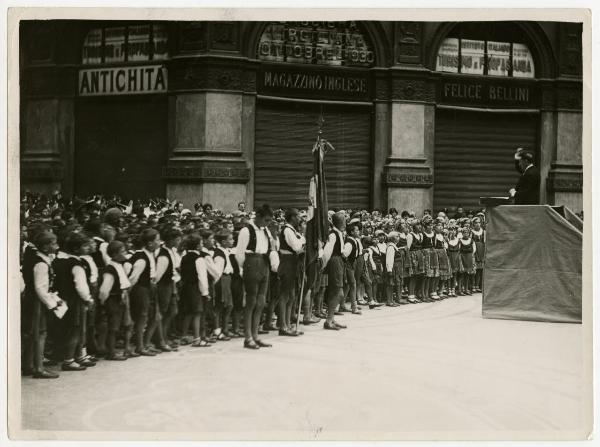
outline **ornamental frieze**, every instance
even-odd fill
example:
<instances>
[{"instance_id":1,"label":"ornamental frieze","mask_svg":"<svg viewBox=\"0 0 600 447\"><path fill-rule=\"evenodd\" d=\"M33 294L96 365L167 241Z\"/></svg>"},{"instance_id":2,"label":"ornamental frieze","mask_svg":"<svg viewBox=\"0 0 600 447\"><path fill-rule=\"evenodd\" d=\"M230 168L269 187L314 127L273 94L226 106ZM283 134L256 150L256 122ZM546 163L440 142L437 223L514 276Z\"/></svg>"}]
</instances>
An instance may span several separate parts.
<instances>
[{"instance_id":1,"label":"ornamental frieze","mask_svg":"<svg viewBox=\"0 0 600 447\"><path fill-rule=\"evenodd\" d=\"M248 168L220 167L215 167L197 166L193 167L177 166L168 166L163 169L163 177L168 180L209 181L217 183L246 183L250 177L250 171Z\"/></svg>"}]
</instances>

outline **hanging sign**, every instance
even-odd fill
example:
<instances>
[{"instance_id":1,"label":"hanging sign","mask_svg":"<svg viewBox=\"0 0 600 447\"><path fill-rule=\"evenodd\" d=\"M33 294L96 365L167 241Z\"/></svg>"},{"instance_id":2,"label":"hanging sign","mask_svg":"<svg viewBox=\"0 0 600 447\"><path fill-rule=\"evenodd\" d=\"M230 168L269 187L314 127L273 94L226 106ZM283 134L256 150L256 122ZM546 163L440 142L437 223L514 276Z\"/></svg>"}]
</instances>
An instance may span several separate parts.
<instances>
[{"instance_id":1,"label":"hanging sign","mask_svg":"<svg viewBox=\"0 0 600 447\"><path fill-rule=\"evenodd\" d=\"M93 96L143 94L160 93L167 91L167 71L165 67L161 65L150 65L148 66L118 67L86 69L79 71L78 90L79 96Z\"/></svg>"}]
</instances>

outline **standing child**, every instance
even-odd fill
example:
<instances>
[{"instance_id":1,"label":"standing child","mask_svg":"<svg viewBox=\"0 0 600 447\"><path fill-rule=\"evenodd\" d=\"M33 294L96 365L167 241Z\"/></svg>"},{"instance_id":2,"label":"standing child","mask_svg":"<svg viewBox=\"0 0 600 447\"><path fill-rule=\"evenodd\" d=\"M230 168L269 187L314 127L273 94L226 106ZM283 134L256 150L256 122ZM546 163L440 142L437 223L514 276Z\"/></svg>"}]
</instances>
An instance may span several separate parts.
<instances>
[{"instance_id":1,"label":"standing child","mask_svg":"<svg viewBox=\"0 0 600 447\"><path fill-rule=\"evenodd\" d=\"M449 296L453 297L457 296L458 279L460 278L460 249L458 233L458 229L454 223L450 223L448 228L447 249L447 253L449 261L450 272L451 276L449 280Z\"/></svg>"},{"instance_id":2,"label":"standing child","mask_svg":"<svg viewBox=\"0 0 600 447\"><path fill-rule=\"evenodd\" d=\"M375 277L375 283L376 287L375 296L375 300L382 304L386 298L385 265L385 261L387 248L387 234L382 230L380 229L375 232L376 239L373 254L373 259L377 267L377 273Z\"/></svg>"},{"instance_id":3,"label":"standing child","mask_svg":"<svg viewBox=\"0 0 600 447\"><path fill-rule=\"evenodd\" d=\"M476 249L475 245L471 237L471 229L465 226L462 231L462 236L459 241L460 253L460 273L459 288L460 290L459 295L472 295L472 290L471 292L475 271L475 258L474 256Z\"/></svg>"},{"instance_id":4,"label":"standing child","mask_svg":"<svg viewBox=\"0 0 600 447\"><path fill-rule=\"evenodd\" d=\"M46 337L46 324L47 318L52 318L51 311L55 310L64 305L62 300L54 293L54 273L52 265L53 258L58 249L56 236L48 230L43 230L33 236L33 247L28 248L24 256L23 265L23 278L25 285L23 304L23 314L26 318L21 322L25 326L22 331L25 335L22 365L22 375L31 375L35 378L48 379L58 378L58 374L44 369L44 353Z\"/></svg>"},{"instance_id":5,"label":"standing child","mask_svg":"<svg viewBox=\"0 0 600 447\"><path fill-rule=\"evenodd\" d=\"M410 261L408 245L406 224L401 221L398 226L399 227L397 247L398 251L397 253L399 260L397 267L397 280L399 283L397 289L397 299L400 304L405 304L418 302L414 299L406 299L408 294L404 294L405 284L405 277L408 282L407 265Z\"/></svg>"},{"instance_id":6,"label":"standing child","mask_svg":"<svg viewBox=\"0 0 600 447\"><path fill-rule=\"evenodd\" d=\"M115 350L116 340L116 336L122 324L126 323L126 312L128 312L127 300L130 283L124 269L123 264L126 260L126 247L121 241L113 241L108 244L107 253L111 260L109 261L102 274L102 283L99 292L99 297L100 305L104 307L108 318L108 328L106 340L107 353L105 358L108 360L117 361L127 360L131 351L129 343L130 334L125 336L125 354L117 354ZM130 331L132 325L127 325Z\"/></svg>"},{"instance_id":7,"label":"standing child","mask_svg":"<svg viewBox=\"0 0 600 447\"><path fill-rule=\"evenodd\" d=\"M177 291L176 284L179 280L179 273L180 261L177 250L181 242L182 234L177 228L169 227L162 230L161 238L165 243L159 250L156 259L156 265L157 299L161 320L157 325L156 330L156 335L159 349L164 352L168 352L177 348L171 347L167 342L171 322L177 314Z\"/></svg>"},{"instance_id":8,"label":"standing child","mask_svg":"<svg viewBox=\"0 0 600 447\"><path fill-rule=\"evenodd\" d=\"M244 336L243 331L240 327L240 324L244 310L244 288L243 279L241 276L239 266L235 255L238 235L239 233L239 227L234 233L234 245L230 250L229 259L233 268L233 273L231 283L231 289L233 302L232 317L232 325L231 336L234 338L240 338Z\"/></svg>"},{"instance_id":9,"label":"standing child","mask_svg":"<svg viewBox=\"0 0 600 447\"><path fill-rule=\"evenodd\" d=\"M422 292L423 296L432 300L439 300L435 286L435 279L438 274L438 259L434 248L435 234L433 227L433 220L430 215L426 215L423 219L422 248L423 255L424 275L422 285Z\"/></svg>"},{"instance_id":10,"label":"standing child","mask_svg":"<svg viewBox=\"0 0 600 447\"><path fill-rule=\"evenodd\" d=\"M222 272L220 278L215 285L215 320L217 328L222 329L221 334L223 340L230 340L229 324L231 313L233 306L233 299L231 287L232 277L234 271L230 256L230 249L232 248L234 241L232 233L227 230L221 230L216 235L216 245L214 253L214 261L218 270Z\"/></svg>"},{"instance_id":11,"label":"standing child","mask_svg":"<svg viewBox=\"0 0 600 447\"><path fill-rule=\"evenodd\" d=\"M157 312L156 303L156 260L154 254L160 245L160 236L157 230L147 228L141 233L139 242L142 248L134 253L127 262L132 266L129 280L132 286L130 293L130 309L135 331L135 343L136 353L145 356L155 356L157 351L149 348L149 337L155 328L156 321L155 312ZM145 328L150 323L148 334L145 338Z\"/></svg>"},{"instance_id":12,"label":"standing child","mask_svg":"<svg viewBox=\"0 0 600 447\"><path fill-rule=\"evenodd\" d=\"M423 240L423 235L421 231L421 223L416 219L412 219L411 224L412 230L407 237L411 266L409 286L409 299L424 301L429 301L428 297L423 295L422 290L422 277L424 273L423 258L423 253L421 249Z\"/></svg>"},{"instance_id":13,"label":"standing child","mask_svg":"<svg viewBox=\"0 0 600 447\"><path fill-rule=\"evenodd\" d=\"M185 243L186 253L183 257L181 263L181 280L182 284L181 293L181 306L184 316L182 330L183 340L189 340L187 333L192 322L193 330L193 334L192 347L207 347L211 346L201 332L201 323L207 302L210 300L209 291L209 285L207 265L205 259L206 255L200 251L202 247L202 238L196 233L192 233L186 237Z\"/></svg>"},{"instance_id":14,"label":"standing child","mask_svg":"<svg viewBox=\"0 0 600 447\"><path fill-rule=\"evenodd\" d=\"M66 302L68 309L61 321L63 340L63 362L61 367L62 371L81 371L96 364L90 360L79 356L76 362L75 355L80 339L81 333L82 313L86 311L86 307L94 304L88 284L88 280L81 257L85 252L86 238L82 233L72 232L65 239L63 250L65 255L54 260L54 269L56 274L55 285L59 296Z\"/></svg>"},{"instance_id":15,"label":"standing child","mask_svg":"<svg viewBox=\"0 0 600 447\"><path fill-rule=\"evenodd\" d=\"M447 283L451 276L450 273L450 264L447 252L447 244L443 232L443 221L438 219L434 226L435 235L434 248L438 259L439 277L435 278L435 282L434 287L437 291L440 298L446 298L449 296L447 292Z\"/></svg>"},{"instance_id":16,"label":"standing child","mask_svg":"<svg viewBox=\"0 0 600 447\"><path fill-rule=\"evenodd\" d=\"M202 230L200 234L202 238L202 246L200 254L204 256L208 274L209 294L211 298L215 296L215 283L219 280L222 273L215 264L213 258L215 244L215 240L213 232L209 230ZM201 329L202 338L210 343L215 343L221 333L221 328L217 328L215 320L215 309L214 300L206 300L203 314L201 318ZM212 331L210 335L206 336L209 320L211 322L210 327Z\"/></svg>"},{"instance_id":17,"label":"standing child","mask_svg":"<svg viewBox=\"0 0 600 447\"><path fill-rule=\"evenodd\" d=\"M86 243L84 247L84 253L81 257L82 263L88 279L88 283L94 304L82 313L81 331L80 338L80 345L78 348L82 357L93 362L99 360L94 356L88 354L87 349L88 341L92 340L92 347L95 348L95 333L94 329L95 323L95 315L98 311L99 304L98 297L98 286L99 272L92 255L96 250L96 243L93 238L86 235Z\"/></svg>"},{"instance_id":18,"label":"standing child","mask_svg":"<svg viewBox=\"0 0 600 447\"><path fill-rule=\"evenodd\" d=\"M395 307L399 305L393 301L393 292L395 287L394 266L398 250L396 245L398 241L398 232L393 231L388 234L387 239L388 240L385 252L385 286L386 306L391 307Z\"/></svg>"},{"instance_id":19,"label":"standing child","mask_svg":"<svg viewBox=\"0 0 600 447\"><path fill-rule=\"evenodd\" d=\"M472 221L473 228L472 231L472 238L475 244L476 251L475 252L475 272L473 292L482 292L482 282L485 252L485 231L482 227L481 218L476 216Z\"/></svg>"}]
</instances>

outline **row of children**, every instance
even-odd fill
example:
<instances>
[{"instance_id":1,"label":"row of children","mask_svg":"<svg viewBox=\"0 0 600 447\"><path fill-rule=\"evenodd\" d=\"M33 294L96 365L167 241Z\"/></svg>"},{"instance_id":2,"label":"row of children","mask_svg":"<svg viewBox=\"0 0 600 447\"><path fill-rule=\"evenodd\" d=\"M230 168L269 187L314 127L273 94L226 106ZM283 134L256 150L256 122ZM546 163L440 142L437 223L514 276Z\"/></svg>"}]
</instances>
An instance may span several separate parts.
<instances>
[{"instance_id":1,"label":"row of children","mask_svg":"<svg viewBox=\"0 0 600 447\"><path fill-rule=\"evenodd\" d=\"M374 308L384 303L389 306L433 300L480 291L485 239L481 217L453 221L446 218L396 219L394 228L382 226L373 233L373 223L364 214L330 213L333 235L341 227L339 253L344 273L340 283L330 280L336 251L334 238L323 247L317 286L302 287L305 220L302 213L294 209L287 210L281 219L273 219L273 211L266 205L247 218L205 220L191 225L177 214L145 219L126 219L121 210L109 209L100 216L86 216L85 221L71 221L53 229L48 222L31 224L27 228L22 260L23 290L22 298L23 374L41 378L59 377L48 365L59 360L62 371L81 371L96 364L99 359L120 360L140 356L153 356L189 344L194 347L209 347L216 342L242 337L246 348L257 349L271 346L259 336L275 329L281 336L298 336L302 333L294 323L298 314L304 313L303 324L312 324L324 317L326 329L340 329L345 327L332 319L345 311L360 313L360 304ZM338 285L341 300L330 301ZM298 295L301 289L308 291L302 298Z\"/></svg>"}]
</instances>

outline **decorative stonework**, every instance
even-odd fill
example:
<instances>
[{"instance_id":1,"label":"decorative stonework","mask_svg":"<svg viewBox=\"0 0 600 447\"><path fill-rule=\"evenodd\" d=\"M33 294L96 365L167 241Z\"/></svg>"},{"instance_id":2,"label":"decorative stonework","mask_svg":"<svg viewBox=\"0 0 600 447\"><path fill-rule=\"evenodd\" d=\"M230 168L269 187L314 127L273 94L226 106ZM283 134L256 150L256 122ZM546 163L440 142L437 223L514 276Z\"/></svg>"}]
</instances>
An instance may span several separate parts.
<instances>
[{"instance_id":1,"label":"decorative stonework","mask_svg":"<svg viewBox=\"0 0 600 447\"><path fill-rule=\"evenodd\" d=\"M211 49L226 51L235 51L239 50L239 22L211 22L210 26L211 44Z\"/></svg>"},{"instance_id":2,"label":"decorative stonework","mask_svg":"<svg viewBox=\"0 0 600 447\"><path fill-rule=\"evenodd\" d=\"M183 52L206 51L207 47L207 22L202 22L199 21L195 22L179 22L179 50Z\"/></svg>"},{"instance_id":3,"label":"decorative stonework","mask_svg":"<svg viewBox=\"0 0 600 447\"><path fill-rule=\"evenodd\" d=\"M566 85L561 84L557 85L556 96L556 109L577 110L582 110L583 103L582 90L582 83L576 83L573 85Z\"/></svg>"},{"instance_id":4,"label":"decorative stonework","mask_svg":"<svg viewBox=\"0 0 600 447\"><path fill-rule=\"evenodd\" d=\"M25 29L21 36L26 36L24 45L27 49L27 58L29 63L35 64L51 62L55 54L55 48L56 42L55 38L56 32L56 22L47 19L47 21L21 22L21 26Z\"/></svg>"},{"instance_id":5,"label":"decorative stonework","mask_svg":"<svg viewBox=\"0 0 600 447\"><path fill-rule=\"evenodd\" d=\"M542 110L554 110L556 106L556 93L554 89L552 83L547 85L540 85L541 102L540 106Z\"/></svg>"},{"instance_id":6,"label":"decorative stonework","mask_svg":"<svg viewBox=\"0 0 600 447\"><path fill-rule=\"evenodd\" d=\"M75 96L77 92L77 72L76 68L69 66L47 66L43 67L33 67L23 70L21 84L22 94L26 97L68 97Z\"/></svg>"},{"instance_id":7,"label":"decorative stonework","mask_svg":"<svg viewBox=\"0 0 600 447\"><path fill-rule=\"evenodd\" d=\"M429 167L424 165L424 159L401 159L395 160L390 159L391 164L386 166L383 173L382 178L383 183L388 187L429 188L433 185L433 176Z\"/></svg>"},{"instance_id":8,"label":"decorative stonework","mask_svg":"<svg viewBox=\"0 0 600 447\"><path fill-rule=\"evenodd\" d=\"M389 74L386 70L381 72L377 72L374 77L375 77L374 86L375 84L375 97L377 100L381 100L385 101L390 99L390 95L391 85Z\"/></svg>"},{"instance_id":9,"label":"decorative stonework","mask_svg":"<svg viewBox=\"0 0 600 447\"><path fill-rule=\"evenodd\" d=\"M582 72L582 25L579 23L559 23L560 45L560 74L570 76L581 76Z\"/></svg>"},{"instance_id":10,"label":"decorative stonework","mask_svg":"<svg viewBox=\"0 0 600 447\"><path fill-rule=\"evenodd\" d=\"M581 193L583 190L583 178L582 167L577 165L559 165L553 164L553 168L549 173L546 182L547 190L551 192L576 192Z\"/></svg>"},{"instance_id":11,"label":"decorative stonework","mask_svg":"<svg viewBox=\"0 0 600 447\"><path fill-rule=\"evenodd\" d=\"M435 84L427 79L399 79L397 78L392 80L392 99L397 100L402 100L419 102L434 103L436 94Z\"/></svg>"},{"instance_id":12,"label":"decorative stonework","mask_svg":"<svg viewBox=\"0 0 600 447\"><path fill-rule=\"evenodd\" d=\"M186 64L180 60L175 63L170 64L169 71L169 86L171 91L186 90L225 90L251 92L256 92L256 73L250 68L246 69L239 66L239 64L231 65L224 63L218 63L212 58L210 61L190 61Z\"/></svg>"},{"instance_id":13,"label":"decorative stonework","mask_svg":"<svg viewBox=\"0 0 600 447\"><path fill-rule=\"evenodd\" d=\"M30 181L61 181L64 177L64 171L61 167L57 166L27 166L23 164L21 166L20 173L21 181L25 182Z\"/></svg>"},{"instance_id":14,"label":"decorative stonework","mask_svg":"<svg viewBox=\"0 0 600 447\"><path fill-rule=\"evenodd\" d=\"M389 186L396 187L405 187L428 188L433 185L433 175L429 174L401 174L387 173L384 179L385 184L389 187Z\"/></svg>"},{"instance_id":15,"label":"decorative stonework","mask_svg":"<svg viewBox=\"0 0 600 447\"><path fill-rule=\"evenodd\" d=\"M195 182L230 183L247 183L250 177L250 169L244 168L217 166L168 166L163 168L163 177L168 180L175 180Z\"/></svg>"},{"instance_id":16,"label":"decorative stonework","mask_svg":"<svg viewBox=\"0 0 600 447\"><path fill-rule=\"evenodd\" d=\"M422 32L422 24L419 22L400 22L396 24L396 62L402 64L402 63L417 64L422 62L421 52Z\"/></svg>"}]
</instances>

